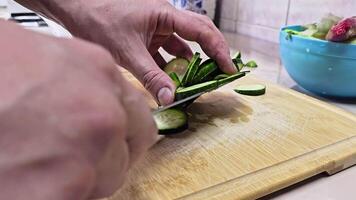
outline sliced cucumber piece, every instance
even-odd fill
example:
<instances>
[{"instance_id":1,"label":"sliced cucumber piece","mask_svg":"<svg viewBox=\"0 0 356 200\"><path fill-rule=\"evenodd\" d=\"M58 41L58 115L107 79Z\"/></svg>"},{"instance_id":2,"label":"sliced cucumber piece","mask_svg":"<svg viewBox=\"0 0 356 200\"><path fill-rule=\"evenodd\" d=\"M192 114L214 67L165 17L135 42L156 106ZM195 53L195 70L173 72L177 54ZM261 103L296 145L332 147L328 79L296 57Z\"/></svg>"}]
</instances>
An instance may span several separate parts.
<instances>
[{"instance_id":1,"label":"sliced cucumber piece","mask_svg":"<svg viewBox=\"0 0 356 200\"><path fill-rule=\"evenodd\" d=\"M188 122L187 118L188 118L186 113L180 110L176 109L170 109L154 114L154 120L158 128L159 132L159 134L164 135L169 135L178 133L183 131L187 129L188 127Z\"/></svg>"},{"instance_id":2,"label":"sliced cucumber piece","mask_svg":"<svg viewBox=\"0 0 356 200\"><path fill-rule=\"evenodd\" d=\"M198 84L188 87L182 88L178 88L176 91L176 100L180 100L186 98L195 94L209 90L212 90L217 88L218 86L218 81L214 80L212 81L210 81Z\"/></svg>"},{"instance_id":3,"label":"sliced cucumber piece","mask_svg":"<svg viewBox=\"0 0 356 200\"><path fill-rule=\"evenodd\" d=\"M236 58L232 60L235 66L239 73L242 69L243 69L244 65L241 59L236 59Z\"/></svg>"},{"instance_id":4,"label":"sliced cucumber piece","mask_svg":"<svg viewBox=\"0 0 356 200\"><path fill-rule=\"evenodd\" d=\"M231 75L225 74L220 74L216 76L215 75L214 80L218 80L227 78Z\"/></svg>"},{"instance_id":5,"label":"sliced cucumber piece","mask_svg":"<svg viewBox=\"0 0 356 200\"><path fill-rule=\"evenodd\" d=\"M247 74L244 72L240 72L236 74L235 74L223 79L218 80L218 87L220 87L227 84L232 82L240 78L245 76Z\"/></svg>"},{"instance_id":6,"label":"sliced cucumber piece","mask_svg":"<svg viewBox=\"0 0 356 200\"><path fill-rule=\"evenodd\" d=\"M181 85L186 86L190 86L193 82L194 77L197 72L199 68L200 63L202 59L200 57L200 53L195 53L195 54L192 59L188 66L186 73L185 73L181 82Z\"/></svg>"},{"instance_id":7,"label":"sliced cucumber piece","mask_svg":"<svg viewBox=\"0 0 356 200\"><path fill-rule=\"evenodd\" d=\"M250 68L257 68L258 66L256 62L254 61L250 61L244 65L247 67Z\"/></svg>"},{"instance_id":8,"label":"sliced cucumber piece","mask_svg":"<svg viewBox=\"0 0 356 200\"><path fill-rule=\"evenodd\" d=\"M241 59L242 55L240 51L239 51L235 53L233 57L235 59Z\"/></svg>"},{"instance_id":9,"label":"sliced cucumber piece","mask_svg":"<svg viewBox=\"0 0 356 200\"><path fill-rule=\"evenodd\" d=\"M181 83L178 76L175 72L171 72L169 75L172 80L177 88L178 87L182 84Z\"/></svg>"},{"instance_id":10,"label":"sliced cucumber piece","mask_svg":"<svg viewBox=\"0 0 356 200\"><path fill-rule=\"evenodd\" d=\"M214 74L220 72L220 71L215 61L211 59L208 59L200 65L199 70L195 77L194 78L193 84L201 83L209 80L210 77L215 76Z\"/></svg>"},{"instance_id":11,"label":"sliced cucumber piece","mask_svg":"<svg viewBox=\"0 0 356 200\"><path fill-rule=\"evenodd\" d=\"M266 90L266 86L265 85L257 84L253 84L249 85L241 85L237 86L235 90L234 91L241 94L246 95L253 96L257 96L265 94Z\"/></svg>"},{"instance_id":12,"label":"sliced cucumber piece","mask_svg":"<svg viewBox=\"0 0 356 200\"><path fill-rule=\"evenodd\" d=\"M189 63L189 61L183 58L176 58L167 63L166 67L164 67L164 71L168 74L175 72L179 78L180 82L181 81L183 77L187 70Z\"/></svg>"}]
</instances>

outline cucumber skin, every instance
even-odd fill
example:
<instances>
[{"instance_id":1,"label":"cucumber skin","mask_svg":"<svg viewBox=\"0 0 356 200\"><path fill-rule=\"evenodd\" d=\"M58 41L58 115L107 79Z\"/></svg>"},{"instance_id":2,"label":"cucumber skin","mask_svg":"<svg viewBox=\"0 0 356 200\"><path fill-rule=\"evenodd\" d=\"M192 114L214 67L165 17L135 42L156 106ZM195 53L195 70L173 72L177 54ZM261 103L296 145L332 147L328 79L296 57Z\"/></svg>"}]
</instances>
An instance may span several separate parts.
<instances>
[{"instance_id":1,"label":"cucumber skin","mask_svg":"<svg viewBox=\"0 0 356 200\"><path fill-rule=\"evenodd\" d=\"M218 87L221 87L234 81L240 78L245 76L246 74L245 72L241 72L236 74L235 74L223 79L218 80Z\"/></svg>"},{"instance_id":2,"label":"cucumber skin","mask_svg":"<svg viewBox=\"0 0 356 200\"><path fill-rule=\"evenodd\" d=\"M216 81L211 81L199 84L184 88L179 88L176 90L176 94L175 96L176 100L180 100L188 97L203 91L212 90L218 88L218 81L214 80ZM202 84L206 84L205 86L199 87L199 85L204 85ZM196 88L197 86L198 88Z\"/></svg>"},{"instance_id":3,"label":"cucumber skin","mask_svg":"<svg viewBox=\"0 0 356 200\"><path fill-rule=\"evenodd\" d=\"M168 136L171 135L175 135L180 133L188 129L189 128L189 124L187 122L184 126L174 129L159 130L159 133L157 134L162 135Z\"/></svg>"},{"instance_id":4,"label":"cucumber skin","mask_svg":"<svg viewBox=\"0 0 356 200\"><path fill-rule=\"evenodd\" d=\"M169 74L170 77L174 83L177 88L181 85L181 83L178 76L175 72L173 72Z\"/></svg>"},{"instance_id":5,"label":"cucumber skin","mask_svg":"<svg viewBox=\"0 0 356 200\"><path fill-rule=\"evenodd\" d=\"M186 87L186 86L190 86L192 83L193 79L199 68L200 62L203 60L200 57L200 53L195 53L191 61L188 66L188 68L182 79L181 84L182 85Z\"/></svg>"},{"instance_id":6,"label":"cucumber skin","mask_svg":"<svg viewBox=\"0 0 356 200\"><path fill-rule=\"evenodd\" d=\"M217 65L215 61L211 59L208 59L200 65L199 70L194 78L193 83L194 84L196 84L212 80L212 77L214 77L221 72Z\"/></svg>"},{"instance_id":7,"label":"cucumber skin","mask_svg":"<svg viewBox=\"0 0 356 200\"><path fill-rule=\"evenodd\" d=\"M264 86L265 87L261 90L246 90L234 89L234 91L238 93L243 95L254 96L260 96L265 94L266 92L266 87Z\"/></svg>"}]
</instances>

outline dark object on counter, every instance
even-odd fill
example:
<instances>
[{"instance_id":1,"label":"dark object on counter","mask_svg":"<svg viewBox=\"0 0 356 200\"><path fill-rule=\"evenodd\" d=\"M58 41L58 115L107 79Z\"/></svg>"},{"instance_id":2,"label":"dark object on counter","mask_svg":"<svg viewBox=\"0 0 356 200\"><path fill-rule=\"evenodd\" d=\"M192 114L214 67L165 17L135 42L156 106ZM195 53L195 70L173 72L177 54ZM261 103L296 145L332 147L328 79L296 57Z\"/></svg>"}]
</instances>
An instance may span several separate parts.
<instances>
[{"instance_id":1,"label":"dark object on counter","mask_svg":"<svg viewBox=\"0 0 356 200\"><path fill-rule=\"evenodd\" d=\"M35 13L30 12L28 13L11 13L11 18L8 20L13 21L19 23L24 26L29 27L48 27L48 25L40 16Z\"/></svg>"}]
</instances>

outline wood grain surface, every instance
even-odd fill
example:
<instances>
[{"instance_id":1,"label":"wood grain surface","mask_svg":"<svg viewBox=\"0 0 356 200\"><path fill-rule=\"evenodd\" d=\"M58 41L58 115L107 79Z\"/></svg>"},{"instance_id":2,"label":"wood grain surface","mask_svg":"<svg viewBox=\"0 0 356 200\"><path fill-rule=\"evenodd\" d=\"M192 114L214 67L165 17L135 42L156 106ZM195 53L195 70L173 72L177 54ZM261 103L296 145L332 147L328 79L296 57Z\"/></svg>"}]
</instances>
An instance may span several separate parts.
<instances>
[{"instance_id":1,"label":"wood grain surface","mask_svg":"<svg viewBox=\"0 0 356 200\"><path fill-rule=\"evenodd\" d=\"M189 109L189 130L178 136L165 138L151 148L142 161L133 168L128 175L126 185L108 200L135 199L225 199L255 199L286 187L320 173L325 172L332 174L356 164L356 117L352 114L302 94L248 76L232 83L214 92L208 93L197 100ZM242 96L233 91L234 86L248 83L259 83L267 85L267 95L256 97ZM127 77L138 86L136 81L126 72ZM152 106L155 104L150 100Z\"/></svg>"}]
</instances>

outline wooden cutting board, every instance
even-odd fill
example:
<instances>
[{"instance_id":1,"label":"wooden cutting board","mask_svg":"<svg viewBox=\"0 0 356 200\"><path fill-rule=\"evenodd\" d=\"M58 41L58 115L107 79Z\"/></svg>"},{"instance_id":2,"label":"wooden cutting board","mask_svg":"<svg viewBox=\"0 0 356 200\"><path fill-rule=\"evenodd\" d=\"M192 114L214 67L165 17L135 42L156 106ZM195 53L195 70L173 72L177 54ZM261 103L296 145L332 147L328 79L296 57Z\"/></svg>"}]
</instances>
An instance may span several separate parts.
<instances>
[{"instance_id":1,"label":"wooden cutting board","mask_svg":"<svg viewBox=\"0 0 356 200\"><path fill-rule=\"evenodd\" d=\"M157 144L148 152L143 160L131 170L128 176L126 185L109 200L134 199L156 200L163 199L255 199L294 184L317 174L325 172L332 174L356 164L356 117L352 114L307 96L279 86L261 81L250 76L234 82L214 92L205 95L198 99L190 108L190 129L183 134L175 137L165 138ZM267 95L256 97L244 96L237 94L232 90L237 84L260 83L267 85Z\"/></svg>"}]
</instances>

